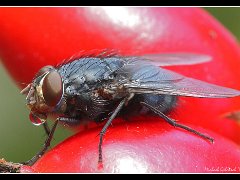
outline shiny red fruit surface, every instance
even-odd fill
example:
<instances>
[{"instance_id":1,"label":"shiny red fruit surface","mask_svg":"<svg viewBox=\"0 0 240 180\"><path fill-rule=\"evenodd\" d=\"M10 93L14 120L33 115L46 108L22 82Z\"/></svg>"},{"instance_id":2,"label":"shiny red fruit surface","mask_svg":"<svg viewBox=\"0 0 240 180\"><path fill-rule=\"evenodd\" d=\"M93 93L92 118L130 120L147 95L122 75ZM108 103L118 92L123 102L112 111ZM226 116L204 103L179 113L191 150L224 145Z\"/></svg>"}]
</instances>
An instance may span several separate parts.
<instances>
[{"instance_id":1,"label":"shiny red fruit surface","mask_svg":"<svg viewBox=\"0 0 240 180\"><path fill-rule=\"evenodd\" d=\"M186 131L175 128L164 122L160 122L156 119L148 117L143 118L138 118L138 122L125 122L121 124L116 124L108 130L103 143L103 168L99 168L98 163L98 149L99 137L96 137L101 128L97 128L86 132L77 134L73 136L57 146L40 159L32 168L37 172L96 172L119 173L176 173L185 172L223 173L240 172L239 161L240 163L240 151L238 146L225 138L206 130L192 126L194 128L215 138L216 141L213 144Z\"/></svg>"},{"instance_id":2,"label":"shiny red fruit surface","mask_svg":"<svg viewBox=\"0 0 240 180\"><path fill-rule=\"evenodd\" d=\"M141 7L137 8L131 7L78 7L74 8L0 8L0 54L2 62L16 82L29 83L40 68L45 65L54 65L83 50L86 51L94 49L110 49L119 50L123 54L134 55L166 52L171 53L184 52L206 54L213 57L211 62L196 65L167 67L168 69L178 72L184 75L222 86L240 89L240 51L239 46L234 37L220 24L212 17L200 8L155 8ZM240 98L216 99L188 98L182 96L169 116L181 123L199 129L203 129L215 138L215 143L211 145L200 138L165 124L161 118L155 118L160 121L143 121L138 133L125 132L127 124L110 127L105 137L104 152L106 172L123 172L120 159L125 157L135 166L146 172L202 172L209 167L233 167L239 162L239 147L231 143L240 144L240 126L235 122L224 117L227 112L239 109L240 105ZM48 159L53 159L56 167L58 163L65 162L55 171L68 172L95 172L96 168L98 138L94 138L99 129L76 135L62 144L42 158L35 166L40 172L53 171L53 165ZM138 127L137 121L128 126L134 129ZM141 161L139 168L136 161ZM160 130L152 128L153 124ZM50 166L45 166L45 160ZM68 144L74 147L74 151ZM122 136L117 136L118 132ZM71 153L68 148L72 149ZM223 153L227 154L226 158ZM75 157L76 161L72 162Z\"/></svg>"}]
</instances>

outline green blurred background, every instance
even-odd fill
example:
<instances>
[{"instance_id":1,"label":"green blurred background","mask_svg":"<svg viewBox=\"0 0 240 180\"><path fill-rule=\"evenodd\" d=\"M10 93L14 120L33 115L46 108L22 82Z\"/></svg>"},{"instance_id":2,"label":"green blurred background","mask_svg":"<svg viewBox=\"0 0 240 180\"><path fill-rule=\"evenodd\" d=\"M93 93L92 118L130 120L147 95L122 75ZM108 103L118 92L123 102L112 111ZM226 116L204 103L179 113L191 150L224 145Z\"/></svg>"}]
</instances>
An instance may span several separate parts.
<instances>
[{"instance_id":1,"label":"green blurred background","mask_svg":"<svg viewBox=\"0 0 240 180\"><path fill-rule=\"evenodd\" d=\"M19 94L19 90L15 84L8 75L4 68L0 64L0 83L1 81L0 90L0 113L1 117L0 122L0 158L4 157L7 161L20 162L28 160L30 158L40 149L44 142L45 138L45 134L42 128L38 128L31 124L28 118L29 112L25 105L25 98ZM204 8L208 11L214 16L228 29L235 35L238 40L240 40L240 8L230 7L232 8ZM52 147L72 134L70 131L62 128L58 128L54 137Z\"/></svg>"}]
</instances>

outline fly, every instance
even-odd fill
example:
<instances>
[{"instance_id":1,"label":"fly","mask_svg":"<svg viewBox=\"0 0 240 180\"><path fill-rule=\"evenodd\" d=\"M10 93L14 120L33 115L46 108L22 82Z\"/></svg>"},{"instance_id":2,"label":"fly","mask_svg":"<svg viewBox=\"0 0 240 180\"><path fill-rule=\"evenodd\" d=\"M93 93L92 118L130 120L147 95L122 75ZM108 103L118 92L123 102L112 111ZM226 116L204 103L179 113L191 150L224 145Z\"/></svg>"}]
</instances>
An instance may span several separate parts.
<instances>
[{"instance_id":1,"label":"fly","mask_svg":"<svg viewBox=\"0 0 240 180\"><path fill-rule=\"evenodd\" d=\"M202 81L187 77L169 70L164 69L158 66L185 65L197 64L210 61L211 57L206 55L194 54L181 53L177 54L156 54L140 56L120 56L116 55L96 56L85 56L74 59L57 66L46 66L40 69L31 83L20 92L26 95L26 103L30 110L30 119L34 125L39 125L43 124L48 134L48 138L45 142L43 149L25 164L33 164L39 157L43 155L49 146L58 122L62 122L72 124L78 124L84 120L99 122L107 121L99 134L99 141L98 150L99 154L98 161L102 163L102 147L103 137L108 127L115 118L125 112L134 110L142 111L144 108L158 115L173 126L184 129L201 137L213 143L213 138L212 138L187 126L178 123L173 119L169 118L166 114L175 104L178 96L187 96L199 98L226 98L240 95L240 91L207 83ZM54 114L58 116L51 130L46 129L46 120L49 114Z\"/></svg>"}]
</instances>

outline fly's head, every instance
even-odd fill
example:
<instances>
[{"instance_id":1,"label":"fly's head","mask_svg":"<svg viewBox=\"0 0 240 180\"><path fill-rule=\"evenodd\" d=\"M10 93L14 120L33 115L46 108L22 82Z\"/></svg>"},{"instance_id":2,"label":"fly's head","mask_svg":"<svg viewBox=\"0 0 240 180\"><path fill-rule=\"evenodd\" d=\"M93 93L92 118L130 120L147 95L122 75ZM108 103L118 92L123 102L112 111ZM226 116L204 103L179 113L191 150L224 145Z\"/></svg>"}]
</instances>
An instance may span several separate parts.
<instances>
[{"instance_id":1,"label":"fly's head","mask_svg":"<svg viewBox=\"0 0 240 180\"><path fill-rule=\"evenodd\" d=\"M31 121L34 125L38 125L43 124L46 120L49 113L52 113L56 111L56 110L61 104L64 92L64 87L61 76L53 66L46 66L42 68L41 68L31 83L20 92L23 94L27 94L26 99L27 103L26 104L30 110L30 114L29 117Z\"/></svg>"}]
</instances>

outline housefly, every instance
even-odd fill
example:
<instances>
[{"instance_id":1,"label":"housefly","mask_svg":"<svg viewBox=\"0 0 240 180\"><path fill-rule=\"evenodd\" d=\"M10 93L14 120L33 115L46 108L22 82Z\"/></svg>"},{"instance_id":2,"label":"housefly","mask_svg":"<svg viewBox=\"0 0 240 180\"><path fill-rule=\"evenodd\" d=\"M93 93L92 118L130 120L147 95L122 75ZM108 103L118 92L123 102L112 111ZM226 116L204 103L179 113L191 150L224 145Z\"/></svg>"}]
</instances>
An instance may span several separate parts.
<instances>
[{"instance_id":1,"label":"housefly","mask_svg":"<svg viewBox=\"0 0 240 180\"><path fill-rule=\"evenodd\" d=\"M139 56L102 55L96 56L87 55L76 58L56 66L46 66L40 69L30 84L21 91L22 94L26 94L27 105L30 109L30 119L34 125L46 124L46 120L49 114L54 114L58 117L49 133L42 150L26 163L33 164L39 157L43 155L49 146L58 122L62 122L72 124L77 124L84 120L98 122L107 121L99 134L99 143L98 148L99 154L98 161L102 163L102 147L103 137L107 129L113 120L123 112L130 111L137 108L139 111L143 108L158 115L163 119L173 126L184 129L201 137L213 143L213 138L212 138L184 125L178 123L174 120L165 115L175 104L178 96L187 96L199 98L226 98L240 95L240 91L207 83L202 81L187 77L169 70L159 67L160 66L183 65L189 65L201 63L209 61L211 57L206 55L182 53L177 54L155 54Z\"/></svg>"}]
</instances>

